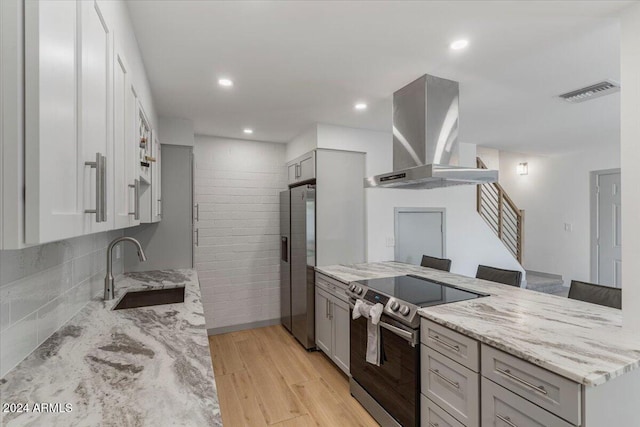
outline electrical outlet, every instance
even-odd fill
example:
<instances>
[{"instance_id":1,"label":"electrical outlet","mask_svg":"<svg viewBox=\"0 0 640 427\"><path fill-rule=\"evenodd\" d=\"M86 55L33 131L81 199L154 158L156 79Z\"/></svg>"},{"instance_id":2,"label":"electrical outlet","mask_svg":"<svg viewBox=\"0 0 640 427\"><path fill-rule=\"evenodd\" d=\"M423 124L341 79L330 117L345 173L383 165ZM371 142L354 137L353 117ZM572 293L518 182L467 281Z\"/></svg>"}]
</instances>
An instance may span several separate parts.
<instances>
[{"instance_id":1,"label":"electrical outlet","mask_svg":"<svg viewBox=\"0 0 640 427\"><path fill-rule=\"evenodd\" d=\"M121 255L121 249L120 245L119 245L115 247L115 259L120 259Z\"/></svg>"},{"instance_id":2,"label":"electrical outlet","mask_svg":"<svg viewBox=\"0 0 640 427\"><path fill-rule=\"evenodd\" d=\"M386 237L386 246L389 247L394 247L395 245L395 241L394 237Z\"/></svg>"},{"instance_id":3,"label":"electrical outlet","mask_svg":"<svg viewBox=\"0 0 640 427\"><path fill-rule=\"evenodd\" d=\"M570 223L564 223L564 230L567 232L571 232L572 230L572 224Z\"/></svg>"}]
</instances>

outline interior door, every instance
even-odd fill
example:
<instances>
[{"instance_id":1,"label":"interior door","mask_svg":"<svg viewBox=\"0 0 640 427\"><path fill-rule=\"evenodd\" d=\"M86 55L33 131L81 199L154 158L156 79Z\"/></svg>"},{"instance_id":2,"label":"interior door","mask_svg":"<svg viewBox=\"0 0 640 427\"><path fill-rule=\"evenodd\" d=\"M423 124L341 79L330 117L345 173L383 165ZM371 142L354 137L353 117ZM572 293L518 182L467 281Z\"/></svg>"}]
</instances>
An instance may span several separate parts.
<instances>
[{"instance_id":1,"label":"interior door","mask_svg":"<svg viewBox=\"0 0 640 427\"><path fill-rule=\"evenodd\" d=\"M597 241L597 280L598 284L622 287L621 278L621 174L617 172L598 175L598 196L597 213L598 217L597 226L598 230Z\"/></svg>"},{"instance_id":2,"label":"interior door","mask_svg":"<svg viewBox=\"0 0 640 427\"><path fill-rule=\"evenodd\" d=\"M444 231L444 210L431 210L420 208L396 208L395 213L395 260L401 262L410 264L419 265L423 255L427 255L437 257L444 257L445 248Z\"/></svg>"}]
</instances>

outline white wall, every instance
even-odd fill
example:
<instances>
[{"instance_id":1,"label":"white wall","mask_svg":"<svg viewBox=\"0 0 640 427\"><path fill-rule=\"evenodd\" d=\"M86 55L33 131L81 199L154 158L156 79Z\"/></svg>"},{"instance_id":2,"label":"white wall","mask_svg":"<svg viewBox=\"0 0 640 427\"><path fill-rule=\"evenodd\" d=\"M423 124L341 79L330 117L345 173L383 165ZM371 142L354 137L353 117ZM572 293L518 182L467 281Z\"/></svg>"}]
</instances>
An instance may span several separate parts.
<instances>
[{"instance_id":1,"label":"white wall","mask_svg":"<svg viewBox=\"0 0 640 427\"><path fill-rule=\"evenodd\" d=\"M640 327L640 284L637 283L640 276L640 212L640 197L638 193L638 186L640 182L640 123L640 5L636 4L626 9L622 15L621 54L621 143L622 165L622 225L623 229L622 242L622 278L624 286L623 309L624 325L636 333Z\"/></svg>"},{"instance_id":2,"label":"white wall","mask_svg":"<svg viewBox=\"0 0 640 427\"><path fill-rule=\"evenodd\" d=\"M279 264L280 260L279 193L286 188L285 161L285 144L228 139L197 135L195 141L195 198L200 207L199 234L199 245L195 251L195 265L200 279L206 323L209 330L235 325L280 323Z\"/></svg>"},{"instance_id":3,"label":"white wall","mask_svg":"<svg viewBox=\"0 0 640 427\"><path fill-rule=\"evenodd\" d=\"M317 142L318 148L322 148L354 151L367 153L366 158L366 176L374 175L389 172L391 161L388 157L391 149L391 133L324 124L318 124L318 137Z\"/></svg>"},{"instance_id":4,"label":"white wall","mask_svg":"<svg viewBox=\"0 0 640 427\"><path fill-rule=\"evenodd\" d=\"M572 279L590 281L590 171L620 168L620 153L617 141L608 141L600 148L578 153L552 157L544 157L501 151L499 159L500 183L519 208L525 210L525 227L523 264L526 269L562 275L567 286ZM528 175L518 175L516 169L519 162L528 162ZM565 231L565 223L570 225L572 231Z\"/></svg>"},{"instance_id":5,"label":"white wall","mask_svg":"<svg viewBox=\"0 0 640 427\"><path fill-rule=\"evenodd\" d=\"M394 207L434 207L446 209L446 257L452 259L452 272L474 277L479 264L515 270L522 270L520 266L483 220L476 212L476 186L460 186L440 189L425 190L367 189L368 216L369 262L391 260L394 256L394 247L385 246L385 238L394 236Z\"/></svg>"},{"instance_id":6,"label":"white wall","mask_svg":"<svg viewBox=\"0 0 640 427\"><path fill-rule=\"evenodd\" d=\"M366 189L367 235L367 258L369 262L394 260L394 246L386 246L386 239L394 237L394 207L434 207L446 209L447 238L446 236L447 257L452 259L452 271L474 277L478 264L485 264L504 268L521 270L520 266L476 212L476 186L464 186L443 189L425 190ZM389 172L392 168L392 138L391 133L373 131L323 124L318 124L318 147L366 152L366 176ZM466 144L460 155L466 154L466 158L461 158L462 164L467 164L475 158L474 145Z\"/></svg>"},{"instance_id":7,"label":"white wall","mask_svg":"<svg viewBox=\"0 0 640 427\"><path fill-rule=\"evenodd\" d=\"M488 169L499 170L500 168L500 151L497 149L487 147L477 146L477 151L476 149L477 156L481 158L487 167Z\"/></svg>"},{"instance_id":8,"label":"white wall","mask_svg":"<svg viewBox=\"0 0 640 427\"><path fill-rule=\"evenodd\" d=\"M89 302L93 298L101 298L104 291L104 281L106 266L106 247L112 239L122 235L122 229L110 232L100 233L18 250L0 250L0 378L19 363ZM114 273L120 274L122 270L122 259L114 259Z\"/></svg>"},{"instance_id":9,"label":"white wall","mask_svg":"<svg viewBox=\"0 0 640 427\"><path fill-rule=\"evenodd\" d=\"M285 145L285 162L290 161L318 147L318 131L317 126L315 124L306 130Z\"/></svg>"},{"instance_id":10,"label":"white wall","mask_svg":"<svg viewBox=\"0 0 640 427\"><path fill-rule=\"evenodd\" d=\"M158 126L159 137L161 144L181 145L188 146L194 146L195 142L193 124L191 120L186 119L163 117L160 116Z\"/></svg>"}]
</instances>

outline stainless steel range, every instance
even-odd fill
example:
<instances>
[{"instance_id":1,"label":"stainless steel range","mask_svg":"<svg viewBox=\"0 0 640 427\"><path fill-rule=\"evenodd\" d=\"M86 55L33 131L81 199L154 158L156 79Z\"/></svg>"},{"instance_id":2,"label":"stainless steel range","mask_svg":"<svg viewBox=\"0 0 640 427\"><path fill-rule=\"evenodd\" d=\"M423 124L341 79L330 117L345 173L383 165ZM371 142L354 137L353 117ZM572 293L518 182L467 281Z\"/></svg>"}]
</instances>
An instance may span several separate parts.
<instances>
[{"instance_id":1,"label":"stainless steel range","mask_svg":"<svg viewBox=\"0 0 640 427\"><path fill-rule=\"evenodd\" d=\"M406 275L353 282L348 289L352 310L358 298L373 304L381 303L384 307L380 323L380 347L381 358L380 367L366 362L367 338L367 320L361 317L350 322L350 392L372 415L383 426L400 426L411 427L419 425L420 356L419 336L420 318L417 312L419 308L478 298L488 295L471 292L446 283L411 275Z\"/></svg>"}]
</instances>

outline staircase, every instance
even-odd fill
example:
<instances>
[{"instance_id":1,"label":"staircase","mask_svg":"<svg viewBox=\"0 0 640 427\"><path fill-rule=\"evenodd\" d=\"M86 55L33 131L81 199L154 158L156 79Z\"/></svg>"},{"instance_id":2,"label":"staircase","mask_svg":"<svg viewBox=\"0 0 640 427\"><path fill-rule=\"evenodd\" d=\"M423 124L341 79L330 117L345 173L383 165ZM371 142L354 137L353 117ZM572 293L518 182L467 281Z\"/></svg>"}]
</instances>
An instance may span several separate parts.
<instances>
[{"instance_id":1,"label":"staircase","mask_svg":"<svg viewBox=\"0 0 640 427\"><path fill-rule=\"evenodd\" d=\"M524 211L519 209L506 193L498 182L483 184L477 186L477 211L520 264L522 264L523 252L524 224ZM477 159L477 167L487 169L487 167L479 157Z\"/></svg>"}]
</instances>

